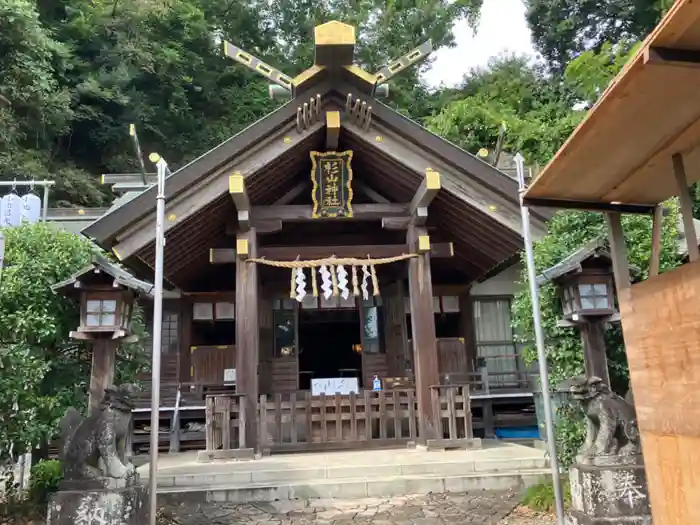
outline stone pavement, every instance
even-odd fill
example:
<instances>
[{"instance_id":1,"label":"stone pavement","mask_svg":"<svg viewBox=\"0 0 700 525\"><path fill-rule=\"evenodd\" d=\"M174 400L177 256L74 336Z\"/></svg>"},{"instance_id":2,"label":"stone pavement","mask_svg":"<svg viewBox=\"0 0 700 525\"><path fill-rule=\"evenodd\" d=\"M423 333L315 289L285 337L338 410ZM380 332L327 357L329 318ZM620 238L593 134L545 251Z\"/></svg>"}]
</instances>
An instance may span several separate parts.
<instances>
[{"instance_id":1,"label":"stone pavement","mask_svg":"<svg viewBox=\"0 0 700 525\"><path fill-rule=\"evenodd\" d=\"M451 494L436 494L378 499L289 501L237 505L220 503L169 505L163 509L160 525L340 525L446 525L450 524L517 525L552 525L555 521L547 516L536 516L516 510L518 498L515 493L482 492Z\"/></svg>"}]
</instances>

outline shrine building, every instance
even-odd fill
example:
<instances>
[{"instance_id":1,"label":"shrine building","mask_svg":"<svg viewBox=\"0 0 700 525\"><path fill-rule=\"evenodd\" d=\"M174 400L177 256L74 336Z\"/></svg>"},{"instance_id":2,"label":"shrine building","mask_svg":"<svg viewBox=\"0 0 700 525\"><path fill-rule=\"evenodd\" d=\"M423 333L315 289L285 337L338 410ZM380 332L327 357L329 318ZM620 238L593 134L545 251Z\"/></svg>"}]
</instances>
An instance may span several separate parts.
<instances>
[{"instance_id":1,"label":"shrine building","mask_svg":"<svg viewBox=\"0 0 700 525\"><path fill-rule=\"evenodd\" d=\"M530 376L518 357L508 320L498 312L511 306L495 295L481 305L473 300L471 289L517 263L523 245L517 180L433 133L382 103L391 77L425 56L430 49L422 46L373 75L354 64L355 28L331 21L315 28L315 64L293 79L226 42L225 54L271 79L271 94L290 98L281 107L167 177L164 269L165 289L161 382L162 399L168 403L167 388L181 389L176 399L184 422L191 392L235 392L240 442L232 447L272 450L308 450L366 444L455 442L472 438L470 385L478 384L487 395L531 392ZM138 278L153 281L155 263L156 187L151 186L114 207L85 228L83 233L113 255ZM484 358L505 356L508 364L485 371ZM541 234L547 216L533 209L533 228ZM493 409L483 409L481 429L493 422ZM491 338L489 350L479 356L478 341ZM462 402L460 431L451 418ZM478 319L499 319L477 327Z\"/></svg>"}]
</instances>

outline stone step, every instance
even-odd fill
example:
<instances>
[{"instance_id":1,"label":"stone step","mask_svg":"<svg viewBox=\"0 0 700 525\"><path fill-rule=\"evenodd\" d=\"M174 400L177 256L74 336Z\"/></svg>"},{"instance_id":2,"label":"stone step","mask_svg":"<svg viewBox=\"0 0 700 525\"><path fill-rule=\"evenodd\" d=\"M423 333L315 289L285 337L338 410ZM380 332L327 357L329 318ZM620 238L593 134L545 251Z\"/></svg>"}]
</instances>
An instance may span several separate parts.
<instances>
[{"instance_id":1,"label":"stone step","mask_svg":"<svg viewBox=\"0 0 700 525\"><path fill-rule=\"evenodd\" d=\"M260 469L261 464L253 462L219 465L227 468L223 471L216 472L218 465L214 465L205 472L199 473L181 473L169 474L165 471L161 471L158 476L158 487L185 487L211 485L263 483L269 484L280 483L300 483L312 480L374 479L416 475L439 476L457 476L468 474L508 472L546 468L549 462L543 457L505 459L503 460L456 461L444 462L425 462L379 465L324 465L317 467L306 468ZM141 476L145 481L148 476Z\"/></svg>"},{"instance_id":2,"label":"stone step","mask_svg":"<svg viewBox=\"0 0 700 525\"><path fill-rule=\"evenodd\" d=\"M194 496L207 501L239 503L264 502L283 500L382 498L398 496L453 492L463 492L483 490L521 490L535 484L552 473L547 467L493 472L475 472L458 475L432 474L332 479L320 479L282 483L260 482L165 486L158 486L158 493L163 496L180 500Z\"/></svg>"}]
</instances>

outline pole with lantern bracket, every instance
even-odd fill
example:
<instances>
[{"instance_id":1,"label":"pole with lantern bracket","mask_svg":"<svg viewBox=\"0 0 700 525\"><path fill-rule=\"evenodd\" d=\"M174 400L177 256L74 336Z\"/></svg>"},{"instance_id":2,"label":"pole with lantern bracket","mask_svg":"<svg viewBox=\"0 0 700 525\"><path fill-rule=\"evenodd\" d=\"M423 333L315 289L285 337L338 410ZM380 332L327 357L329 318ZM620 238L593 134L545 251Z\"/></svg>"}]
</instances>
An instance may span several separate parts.
<instances>
[{"instance_id":1,"label":"pole with lantern bracket","mask_svg":"<svg viewBox=\"0 0 700 525\"><path fill-rule=\"evenodd\" d=\"M165 181L168 170L167 162L158 153L150 153L149 160L155 164L157 169L157 204L155 248L155 271L153 300L154 304L153 325L152 374L150 446L149 483L149 525L156 525L157 509L157 482L159 435L161 350L162 328L163 276L164 257Z\"/></svg>"}]
</instances>

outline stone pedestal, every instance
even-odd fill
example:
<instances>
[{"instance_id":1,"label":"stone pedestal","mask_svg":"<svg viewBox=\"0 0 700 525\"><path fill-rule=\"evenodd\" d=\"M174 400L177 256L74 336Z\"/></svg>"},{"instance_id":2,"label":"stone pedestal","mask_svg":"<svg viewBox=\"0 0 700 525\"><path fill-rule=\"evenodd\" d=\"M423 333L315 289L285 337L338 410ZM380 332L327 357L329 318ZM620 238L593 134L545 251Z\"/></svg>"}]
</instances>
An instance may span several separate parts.
<instances>
[{"instance_id":1,"label":"stone pedestal","mask_svg":"<svg viewBox=\"0 0 700 525\"><path fill-rule=\"evenodd\" d=\"M47 525L145 525L148 521L148 500L146 487L138 485L123 488L72 490L60 491L53 495L49 504Z\"/></svg>"},{"instance_id":2,"label":"stone pedestal","mask_svg":"<svg viewBox=\"0 0 700 525\"><path fill-rule=\"evenodd\" d=\"M640 458L625 464L610 462L610 464L575 464L570 469L570 480L572 496L572 508L567 517L567 525L652 525L652 521L644 466Z\"/></svg>"}]
</instances>

